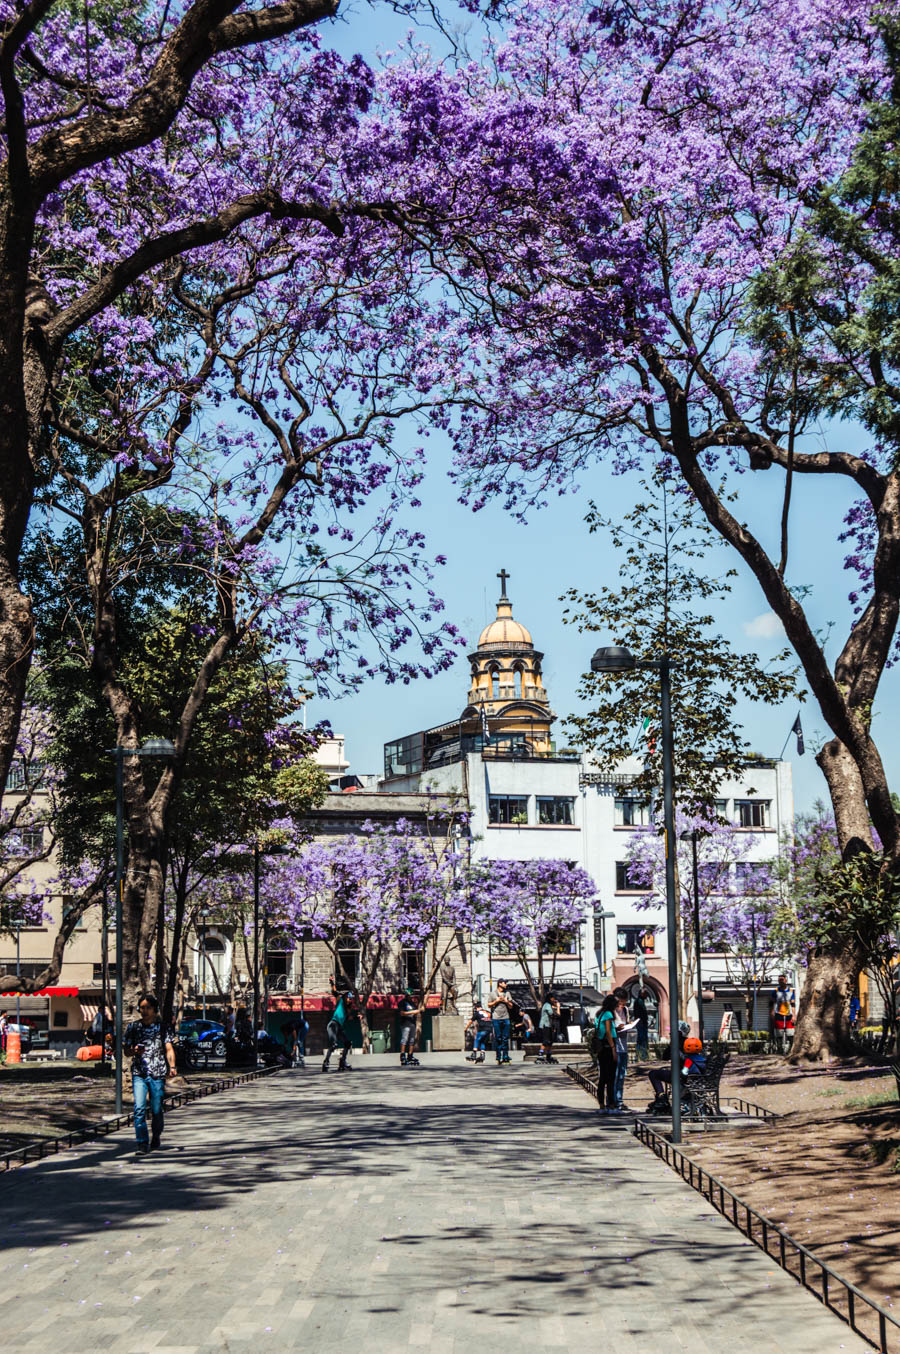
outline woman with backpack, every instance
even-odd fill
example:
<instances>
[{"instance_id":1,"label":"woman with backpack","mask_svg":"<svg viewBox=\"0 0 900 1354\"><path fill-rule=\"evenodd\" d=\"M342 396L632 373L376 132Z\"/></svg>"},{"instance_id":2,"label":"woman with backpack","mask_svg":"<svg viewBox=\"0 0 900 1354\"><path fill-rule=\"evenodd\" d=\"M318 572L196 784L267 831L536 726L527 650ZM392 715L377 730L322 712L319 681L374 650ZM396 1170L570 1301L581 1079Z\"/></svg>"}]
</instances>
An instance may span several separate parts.
<instances>
[{"instance_id":1,"label":"woman with backpack","mask_svg":"<svg viewBox=\"0 0 900 1354\"><path fill-rule=\"evenodd\" d=\"M613 1114L621 1112L616 1109L615 1100L615 1087L617 1064L617 1055L616 1012L619 1002L615 994L609 994L604 1000L597 1019L597 1030L600 1043L598 1062L599 1069L598 1092L598 1101L601 1114Z\"/></svg>"}]
</instances>

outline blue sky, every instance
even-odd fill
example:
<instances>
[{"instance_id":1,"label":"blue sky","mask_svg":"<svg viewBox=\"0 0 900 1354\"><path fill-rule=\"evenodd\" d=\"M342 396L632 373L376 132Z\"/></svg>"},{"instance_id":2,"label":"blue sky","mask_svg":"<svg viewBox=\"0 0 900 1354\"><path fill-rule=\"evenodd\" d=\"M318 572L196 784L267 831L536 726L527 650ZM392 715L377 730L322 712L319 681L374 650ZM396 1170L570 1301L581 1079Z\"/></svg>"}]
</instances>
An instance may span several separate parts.
<instances>
[{"instance_id":1,"label":"blue sky","mask_svg":"<svg viewBox=\"0 0 900 1354\"><path fill-rule=\"evenodd\" d=\"M600 465L582 477L580 492L555 500L523 527L494 504L476 514L458 504L446 473L450 452L436 434L429 441L431 462L415 524L427 534L430 555L446 554L448 565L439 571L436 588L447 604L447 618L458 625L474 647L480 628L494 616L499 587L496 573L505 566L515 616L531 629L537 647L545 652L544 675L553 708L561 718L577 709L575 690L599 637L580 635L562 622L560 596L570 585L589 590L615 583L619 562L607 538L589 534L583 522L589 497L599 501L606 516L619 518L633 503L637 486L627 477L616 478ZM381 771L383 742L456 717L465 704L469 667L462 655L450 672L406 686L388 686L376 679L358 695L341 700L309 702L310 720L326 718L347 738L347 752L354 772ZM846 596L853 582L842 566L843 548L836 542L844 512L851 502L847 484L800 478L794 491L789 582L813 588L805 607L815 627L835 623L827 653L832 660L851 620ZM734 589L716 617L722 632L739 649L753 649L766 658L785 644L757 584L733 552L722 549L707 565L708 573L738 565ZM321 35L346 55L358 51L374 62L379 49L401 41L410 23L383 6L355 4ZM779 470L740 476L738 514L774 549L783 483ZM799 707L794 700L777 707L748 706L740 715L755 751L778 756ZM828 731L812 701L801 707L808 752L794 763L795 800L800 811L827 793L811 751ZM884 675L873 724L892 785L899 788L900 735L892 712L897 693L897 674L890 670ZM862 443L854 431L827 430L830 445ZM399 436L415 437L411 428Z\"/></svg>"}]
</instances>

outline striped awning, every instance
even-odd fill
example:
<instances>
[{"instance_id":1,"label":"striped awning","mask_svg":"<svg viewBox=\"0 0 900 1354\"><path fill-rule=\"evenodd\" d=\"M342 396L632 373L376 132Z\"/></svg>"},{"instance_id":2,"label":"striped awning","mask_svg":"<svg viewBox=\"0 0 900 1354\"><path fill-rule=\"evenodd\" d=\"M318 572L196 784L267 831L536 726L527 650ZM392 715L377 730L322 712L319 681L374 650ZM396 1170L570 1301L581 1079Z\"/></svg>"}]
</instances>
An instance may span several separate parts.
<instances>
[{"instance_id":1,"label":"striped awning","mask_svg":"<svg viewBox=\"0 0 900 1354\"><path fill-rule=\"evenodd\" d=\"M91 1024L98 1013L100 1009L98 1005L94 1005L82 1002L81 1007L82 1016L85 1023Z\"/></svg>"}]
</instances>

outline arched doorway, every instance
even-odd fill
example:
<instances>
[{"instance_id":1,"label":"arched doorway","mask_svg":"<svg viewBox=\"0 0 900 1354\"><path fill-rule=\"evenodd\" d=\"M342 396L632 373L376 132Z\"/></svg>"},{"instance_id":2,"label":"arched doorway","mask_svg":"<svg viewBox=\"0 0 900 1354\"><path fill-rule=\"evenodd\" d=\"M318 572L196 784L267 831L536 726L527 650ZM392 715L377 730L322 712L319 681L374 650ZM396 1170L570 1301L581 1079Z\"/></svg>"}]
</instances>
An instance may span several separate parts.
<instances>
[{"instance_id":1,"label":"arched doorway","mask_svg":"<svg viewBox=\"0 0 900 1354\"><path fill-rule=\"evenodd\" d=\"M199 989L213 996L227 994L230 981L230 946L227 940L213 931L203 935L202 927L196 957L196 978Z\"/></svg>"}]
</instances>

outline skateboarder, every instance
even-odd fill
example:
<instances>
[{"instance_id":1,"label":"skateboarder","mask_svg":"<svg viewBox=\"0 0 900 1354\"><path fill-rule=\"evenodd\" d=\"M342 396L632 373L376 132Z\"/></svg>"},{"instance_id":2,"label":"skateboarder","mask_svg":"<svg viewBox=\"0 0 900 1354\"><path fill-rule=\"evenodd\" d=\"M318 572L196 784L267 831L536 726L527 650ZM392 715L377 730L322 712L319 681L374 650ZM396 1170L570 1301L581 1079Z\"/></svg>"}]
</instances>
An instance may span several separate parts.
<instances>
[{"instance_id":1,"label":"skateboarder","mask_svg":"<svg viewBox=\"0 0 900 1354\"><path fill-rule=\"evenodd\" d=\"M346 1030L350 1019L355 1013L355 994L352 989L345 992L339 991L332 976L331 981L332 993L336 1001L335 1009L326 1027L326 1034L329 1044L322 1066L322 1071L327 1072L329 1068L330 1056L339 1045L341 1050L337 1071L351 1070L347 1062L347 1055L351 1047L351 1041Z\"/></svg>"}]
</instances>

